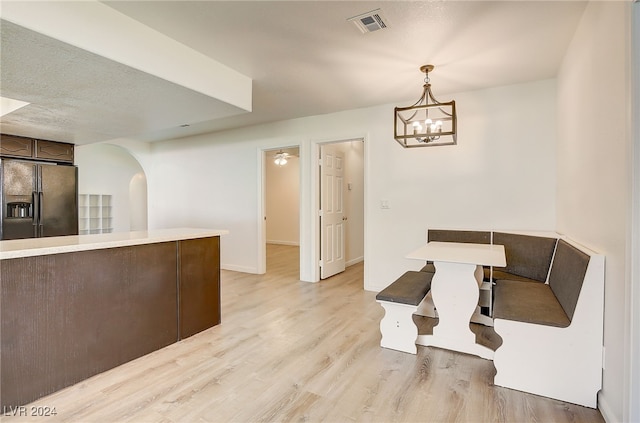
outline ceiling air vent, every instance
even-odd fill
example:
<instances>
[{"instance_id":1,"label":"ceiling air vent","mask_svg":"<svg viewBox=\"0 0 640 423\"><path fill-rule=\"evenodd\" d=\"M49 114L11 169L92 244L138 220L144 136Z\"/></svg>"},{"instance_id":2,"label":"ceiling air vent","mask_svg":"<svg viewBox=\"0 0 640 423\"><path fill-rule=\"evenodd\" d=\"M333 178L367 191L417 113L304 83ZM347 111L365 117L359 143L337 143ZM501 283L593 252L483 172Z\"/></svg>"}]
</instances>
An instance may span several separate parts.
<instances>
[{"instance_id":1,"label":"ceiling air vent","mask_svg":"<svg viewBox=\"0 0 640 423\"><path fill-rule=\"evenodd\" d=\"M377 9L348 19L348 21L353 22L359 30L363 33L368 33L382 29L386 28L385 18L383 17L381 9Z\"/></svg>"}]
</instances>

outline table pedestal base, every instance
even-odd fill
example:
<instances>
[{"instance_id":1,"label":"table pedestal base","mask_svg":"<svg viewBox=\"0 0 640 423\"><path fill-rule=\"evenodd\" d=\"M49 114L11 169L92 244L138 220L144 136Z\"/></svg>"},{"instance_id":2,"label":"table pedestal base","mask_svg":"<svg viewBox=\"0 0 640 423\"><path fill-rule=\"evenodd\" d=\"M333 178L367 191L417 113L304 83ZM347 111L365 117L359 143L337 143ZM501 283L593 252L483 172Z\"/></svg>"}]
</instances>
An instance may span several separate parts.
<instances>
[{"instance_id":1,"label":"table pedestal base","mask_svg":"<svg viewBox=\"0 0 640 423\"><path fill-rule=\"evenodd\" d=\"M474 264L434 261L436 272L432 281L431 290L434 305L438 313L439 323L434 327L433 335L419 335L416 341L417 345L439 347L475 355L487 359L493 359L494 351L481 345L475 343L475 334L471 331L469 326L470 320L477 308L479 296L479 287L482 282L482 267Z\"/></svg>"},{"instance_id":2,"label":"table pedestal base","mask_svg":"<svg viewBox=\"0 0 640 423\"><path fill-rule=\"evenodd\" d=\"M439 317L437 310L435 308L431 294L430 292L419 307L415 314L421 316L438 319ZM490 327L493 327L494 323L492 317L482 314L479 306L478 306L472 316L470 320L473 323L475 323Z\"/></svg>"}]
</instances>

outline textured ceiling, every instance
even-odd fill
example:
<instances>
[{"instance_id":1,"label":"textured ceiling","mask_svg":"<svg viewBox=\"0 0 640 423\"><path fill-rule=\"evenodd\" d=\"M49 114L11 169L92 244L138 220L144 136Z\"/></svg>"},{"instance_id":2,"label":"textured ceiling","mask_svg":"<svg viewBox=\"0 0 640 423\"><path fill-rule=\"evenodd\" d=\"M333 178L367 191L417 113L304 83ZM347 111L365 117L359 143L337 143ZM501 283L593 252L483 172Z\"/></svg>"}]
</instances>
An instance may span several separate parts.
<instances>
[{"instance_id":1,"label":"textured ceiling","mask_svg":"<svg viewBox=\"0 0 640 423\"><path fill-rule=\"evenodd\" d=\"M1 91L2 96L29 102L29 105L2 117L2 132L12 134L70 142L81 144L129 136L152 134L159 130L179 133L180 125L203 121L215 116L220 117L238 113L238 109L218 100L89 52L69 45L8 22L3 21L1 27L2 48Z\"/></svg>"},{"instance_id":2,"label":"textured ceiling","mask_svg":"<svg viewBox=\"0 0 640 423\"><path fill-rule=\"evenodd\" d=\"M243 113L217 100L20 27L2 21L2 86L0 95L33 103L2 118L2 131L74 142L80 144L122 137L152 141L261 123L389 103L403 104L419 97L423 76L417 69L427 62L437 66L431 77L436 97L447 100L447 94L554 77L584 9L585 2L497 1L278 1L117 1L104 3L115 10L253 79L253 112ZM347 18L378 8L382 10L389 28L362 35ZM181 123L189 123L190 127L180 128Z\"/></svg>"}]
</instances>

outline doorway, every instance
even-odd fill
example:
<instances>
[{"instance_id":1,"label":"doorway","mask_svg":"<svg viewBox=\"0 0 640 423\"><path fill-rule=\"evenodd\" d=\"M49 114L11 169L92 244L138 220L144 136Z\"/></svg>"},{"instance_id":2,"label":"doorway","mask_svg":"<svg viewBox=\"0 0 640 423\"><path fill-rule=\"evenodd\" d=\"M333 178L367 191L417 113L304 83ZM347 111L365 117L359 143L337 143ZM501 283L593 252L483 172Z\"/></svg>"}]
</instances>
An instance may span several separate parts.
<instances>
[{"instance_id":1,"label":"doorway","mask_svg":"<svg viewBox=\"0 0 640 423\"><path fill-rule=\"evenodd\" d=\"M319 271L320 279L326 279L343 271L349 266L364 261L364 140L360 139L321 143L318 144L319 152L318 185L316 189L319 194L318 218L316 224L319 229Z\"/></svg>"},{"instance_id":2,"label":"doorway","mask_svg":"<svg viewBox=\"0 0 640 423\"><path fill-rule=\"evenodd\" d=\"M366 162L366 146L364 135L358 137L319 141L315 140L279 147L258 147L257 152L259 186L257 203L258 207L258 241L256 245L257 266L256 273L265 274L267 270L267 223L266 200L267 192L266 175L267 161L275 160L274 155L281 149L292 147L298 148L299 154L298 158L299 170L298 176L299 186L299 280L307 282L320 282L320 226L318 217L320 204L320 180L319 164L321 146L327 144L340 144L346 151L345 159L348 171L345 183L347 194L345 198L348 222L345 231L345 263L346 267L363 262L365 257L364 236L366 188L365 184Z\"/></svg>"},{"instance_id":3,"label":"doorway","mask_svg":"<svg viewBox=\"0 0 640 423\"><path fill-rule=\"evenodd\" d=\"M300 178L299 146L264 151L264 232L265 236L266 272L276 267L286 266L292 269L291 262L295 261L295 267L299 273L300 252Z\"/></svg>"}]
</instances>

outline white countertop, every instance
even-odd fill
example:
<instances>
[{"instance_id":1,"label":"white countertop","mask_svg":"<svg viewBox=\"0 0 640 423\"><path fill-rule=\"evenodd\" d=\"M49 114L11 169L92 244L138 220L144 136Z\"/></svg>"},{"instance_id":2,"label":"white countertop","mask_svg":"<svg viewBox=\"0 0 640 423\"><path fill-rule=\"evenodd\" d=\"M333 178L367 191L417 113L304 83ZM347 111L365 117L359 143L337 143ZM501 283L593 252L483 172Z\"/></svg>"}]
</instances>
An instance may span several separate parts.
<instances>
[{"instance_id":1,"label":"white countertop","mask_svg":"<svg viewBox=\"0 0 640 423\"><path fill-rule=\"evenodd\" d=\"M504 249L502 245L479 244L448 242L434 242L432 241L412 252L405 257L412 259L450 262L497 266L502 267L506 266L506 261Z\"/></svg>"},{"instance_id":2,"label":"white countertop","mask_svg":"<svg viewBox=\"0 0 640 423\"><path fill-rule=\"evenodd\" d=\"M175 228L171 229L164 229L130 232L122 232L88 235L77 235L0 241L0 260L54 254L139 245L190 239L213 237L228 234L228 230L221 230L190 228Z\"/></svg>"}]
</instances>

